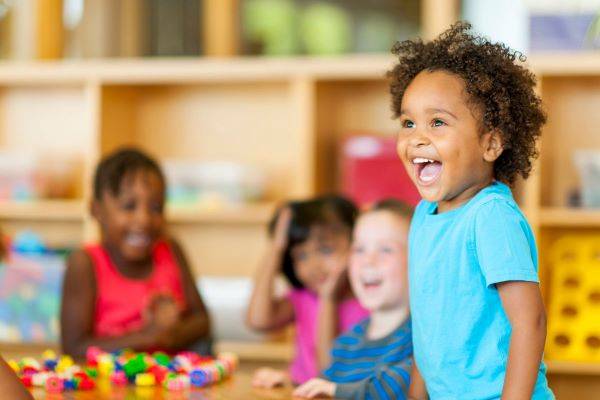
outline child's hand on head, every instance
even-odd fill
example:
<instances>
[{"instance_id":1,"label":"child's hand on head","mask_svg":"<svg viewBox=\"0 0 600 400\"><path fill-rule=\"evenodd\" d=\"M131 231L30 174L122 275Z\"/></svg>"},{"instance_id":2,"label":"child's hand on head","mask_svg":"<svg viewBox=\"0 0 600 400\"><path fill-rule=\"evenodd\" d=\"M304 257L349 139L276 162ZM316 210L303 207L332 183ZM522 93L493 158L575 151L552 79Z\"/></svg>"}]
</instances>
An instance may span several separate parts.
<instances>
[{"instance_id":1,"label":"child's hand on head","mask_svg":"<svg viewBox=\"0 0 600 400\"><path fill-rule=\"evenodd\" d=\"M292 395L298 397L306 398L329 397L334 397L336 389L336 384L332 382L322 379L318 378L314 378L295 389Z\"/></svg>"},{"instance_id":2,"label":"child's hand on head","mask_svg":"<svg viewBox=\"0 0 600 400\"><path fill-rule=\"evenodd\" d=\"M287 373L283 371L270 368L259 368L254 374L252 380L252 386L256 388L262 388L269 389L284 385L287 381L288 377Z\"/></svg>"},{"instance_id":3,"label":"child's hand on head","mask_svg":"<svg viewBox=\"0 0 600 400\"><path fill-rule=\"evenodd\" d=\"M273 238L273 244L277 250L282 251L287 247L288 241L288 232L293 214L291 208L285 206L281 211L277 219L274 231Z\"/></svg>"}]
</instances>

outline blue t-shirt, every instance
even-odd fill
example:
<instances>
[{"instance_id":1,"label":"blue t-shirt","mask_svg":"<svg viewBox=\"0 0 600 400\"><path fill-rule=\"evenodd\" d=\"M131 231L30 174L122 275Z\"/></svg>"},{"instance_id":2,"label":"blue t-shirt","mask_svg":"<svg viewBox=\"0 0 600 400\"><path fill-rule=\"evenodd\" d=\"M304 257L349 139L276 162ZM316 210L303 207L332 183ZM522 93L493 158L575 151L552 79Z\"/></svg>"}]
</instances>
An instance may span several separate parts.
<instances>
[{"instance_id":1,"label":"blue t-shirt","mask_svg":"<svg viewBox=\"0 0 600 400\"><path fill-rule=\"evenodd\" d=\"M511 327L494 284L507 281L525 281L538 282L536 245L530 226L516 204L508 186L497 182L482 190L472 199L457 209L437 214L437 204L423 201L418 205L410 228L409 245L409 282L415 361L424 379L431 399L500 399L508 360ZM545 366L541 362L533 399L554 399L553 395L547 385Z\"/></svg>"}]
</instances>

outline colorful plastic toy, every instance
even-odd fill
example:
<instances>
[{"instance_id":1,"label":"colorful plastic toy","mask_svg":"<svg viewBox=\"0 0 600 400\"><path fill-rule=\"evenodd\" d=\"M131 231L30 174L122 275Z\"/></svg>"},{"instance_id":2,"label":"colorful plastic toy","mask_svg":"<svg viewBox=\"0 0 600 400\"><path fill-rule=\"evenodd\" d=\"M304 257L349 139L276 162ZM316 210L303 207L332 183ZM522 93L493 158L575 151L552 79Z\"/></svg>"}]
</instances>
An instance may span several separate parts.
<instances>
[{"instance_id":1,"label":"colorful plastic toy","mask_svg":"<svg viewBox=\"0 0 600 400\"><path fill-rule=\"evenodd\" d=\"M19 377L24 386L45 388L48 393L58 393L75 390L92 390L97 386L96 378L102 379L98 383L119 386L124 386L130 383L135 383L141 391L161 384L168 391L184 391L192 386L196 388L218 383L233 374L238 364L238 357L231 353L220 354L216 359L209 357L202 357L195 353L183 352L172 358L164 353L158 352L153 354L143 353L135 353L129 350L107 353L97 348L89 348L86 354L87 361L84 367L75 364L70 356L57 357L51 350L43 353L43 365L34 358L24 358L18 362L13 360L8 363Z\"/></svg>"},{"instance_id":2,"label":"colorful plastic toy","mask_svg":"<svg viewBox=\"0 0 600 400\"><path fill-rule=\"evenodd\" d=\"M558 360L600 362L600 297L600 235L567 235L556 241L551 252L551 300L549 308L549 324L546 349L546 356L551 359Z\"/></svg>"},{"instance_id":3,"label":"colorful plastic toy","mask_svg":"<svg viewBox=\"0 0 600 400\"><path fill-rule=\"evenodd\" d=\"M135 380L135 384L138 386L142 386L146 387L151 386L155 386L156 382L155 376L153 374L144 372L145 373L140 373L136 375Z\"/></svg>"},{"instance_id":4,"label":"colorful plastic toy","mask_svg":"<svg viewBox=\"0 0 600 400\"><path fill-rule=\"evenodd\" d=\"M64 380L60 378L57 376L51 376L47 378L45 385L46 391L50 393L62 393L64 390Z\"/></svg>"}]
</instances>

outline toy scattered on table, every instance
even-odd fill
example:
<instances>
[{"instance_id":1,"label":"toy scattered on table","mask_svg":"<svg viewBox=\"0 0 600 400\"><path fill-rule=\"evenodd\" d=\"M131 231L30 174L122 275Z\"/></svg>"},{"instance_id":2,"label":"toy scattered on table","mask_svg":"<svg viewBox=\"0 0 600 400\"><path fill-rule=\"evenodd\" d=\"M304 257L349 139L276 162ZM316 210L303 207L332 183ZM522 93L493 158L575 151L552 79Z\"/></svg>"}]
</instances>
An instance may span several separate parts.
<instances>
[{"instance_id":1,"label":"toy scattered on table","mask_svg":"<svg viewBox=\"0 0 600 400\"><path fill-rule=\"evenodd\" d=\"M600 235L567 235L556 241L554 245L551 257L552 268L551 285L552 294L549 310L549 324L546 354L548 358L556 360L600 362L600 294Z\"/></svg>"},{"instance_id":2,"label":"toy scattered on table","mask_svg":"<svg viewBox=\"0 0 600 400\"><path fill-rule=\"evenodd\" d=\"M152 387L161 385L168 391L181 391L193 387L199 388L218 383L232 375L239 365L238 357L232 353L222 353L217 358L201 356L192 352L182 352L172 357L162 352L149 353L136 353L130 350L125 350L113 353L107 353L96 347L91 347L87 350L85 367L75 364L71 357L64 355L59 357L54 351L48 350L43 353L41 362L31 357L22 358L19 362L10 359L8 363L19 377L24 386L44 388L48 393L59 393L69 390L91 390L95 388L97 379L108 379L113 386L124 386L131 384L141 387Z\"/></svg>"}]
</instances>

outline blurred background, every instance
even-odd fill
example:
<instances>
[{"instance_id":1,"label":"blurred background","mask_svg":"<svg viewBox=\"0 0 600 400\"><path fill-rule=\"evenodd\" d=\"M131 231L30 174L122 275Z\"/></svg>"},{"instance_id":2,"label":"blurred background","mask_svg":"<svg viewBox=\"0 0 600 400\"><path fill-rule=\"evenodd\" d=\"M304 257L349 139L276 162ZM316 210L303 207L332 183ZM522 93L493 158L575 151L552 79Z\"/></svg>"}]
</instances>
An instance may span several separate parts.
<instances>
[{"instance_id":1,"label":"blurred background","mask_svg":"<svg viewBox=\"0 0 600 400\"><path fill-rule=\"evenodd\" d=\"M122 145L137 145L161 161L168 179L168 216L171 233L183 243L213 316L219 346L250 359L284 361L291 357L290 333L266 337L247 332L238 325L251 288L251 280L266 242L266 225L276 205L284 200L335 191L343 192L362 205L392 195L414 203L419 199L395 154L396 121L392 121L385 73L394 63L389 51L395 41L421 36L429 40L460 18L470 21L478 31L528 55L527 65L534 70L549 118L540 146L541 154L532 177L513 189L535 230L540 250L542 286L549 315L547 354L551 383L559 398L593 398L600 390L600 112L600 1L514 0L89 0L0 0L0 225L10 244L11 258L0 270L0 350L35 343L41 348L57 341L60 285L65 255L73 248L97 237L96 227L88 212L92 173L99 158Z\"/></svg>"}]
</instances>

